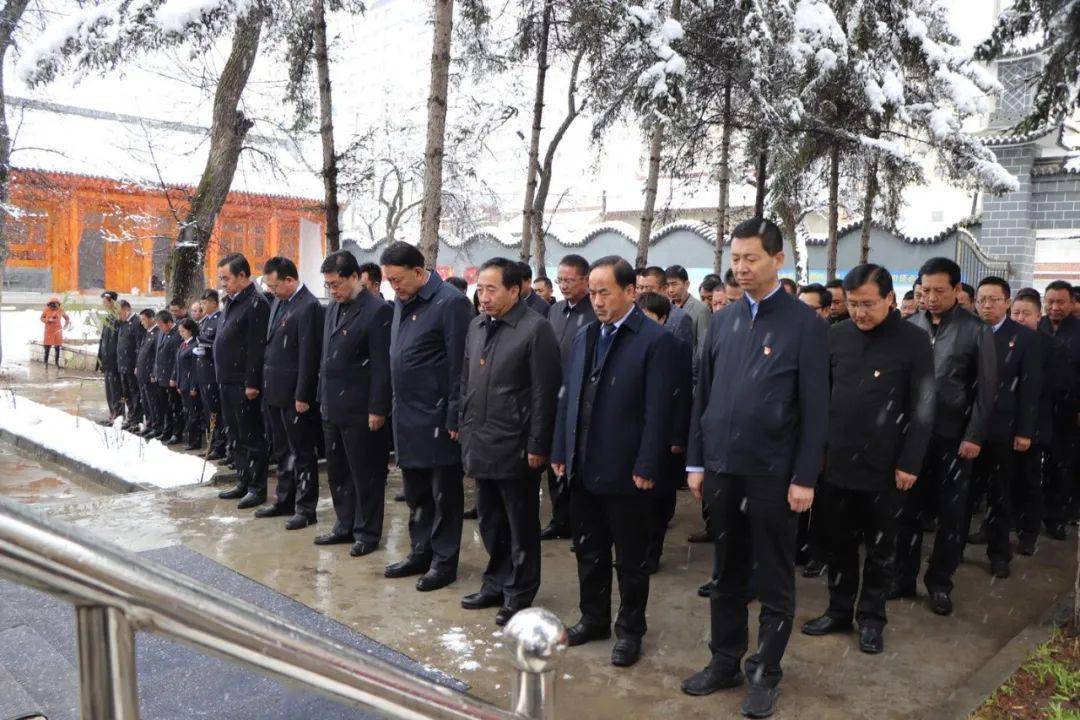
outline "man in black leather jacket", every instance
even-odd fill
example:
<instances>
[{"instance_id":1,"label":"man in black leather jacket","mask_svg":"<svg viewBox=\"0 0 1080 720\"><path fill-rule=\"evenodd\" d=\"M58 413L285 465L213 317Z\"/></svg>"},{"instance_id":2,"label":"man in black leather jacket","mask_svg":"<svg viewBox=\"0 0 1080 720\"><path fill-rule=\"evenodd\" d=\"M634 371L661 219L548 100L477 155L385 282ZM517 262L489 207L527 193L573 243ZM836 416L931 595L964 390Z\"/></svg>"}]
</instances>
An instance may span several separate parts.
<instances>
[{"instance_id":1,"label":"man in black leather jacket","mask_svg":"<svg viewBox=\"0 0 1080 720\"><path fill-rule=\"evenodd\" d=\"M997 382L997 365L993 334L989 327L957 304L961 280L959 265L946 258L931 258L920 269L920 284L923 290L926 310L915 314L908 320L929 334L934 355L936 395L935 419L932 436L918 481L904 502L897 539L896 577L890 598L914 596L921 559L922 515L929 508L936 507L939 523L924 582L929 593L931 609L937 614L947 615L952 612L952 576L960 563L967 534L967 495L973 460L978 456L985 439Z\"/></svg>"}]
</instances>

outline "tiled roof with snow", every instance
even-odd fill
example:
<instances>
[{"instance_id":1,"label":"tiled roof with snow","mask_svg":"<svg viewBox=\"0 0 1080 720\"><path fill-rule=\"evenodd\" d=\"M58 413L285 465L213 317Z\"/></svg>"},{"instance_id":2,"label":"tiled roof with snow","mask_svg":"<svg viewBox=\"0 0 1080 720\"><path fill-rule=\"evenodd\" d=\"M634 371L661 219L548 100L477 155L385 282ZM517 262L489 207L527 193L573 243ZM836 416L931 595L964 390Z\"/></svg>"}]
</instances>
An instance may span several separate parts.
<instances>
[{"instance_id":1,"label":"tiled roof with snow","mask_svg":"<svg viewBox=\"0 0 1080 720\"><path fill-rule=\"evenodd\" d=\"M12 165L16 168L98 177L152 187L196 185L203 173L209 148L209 129L205 127L10 96L7 101L13 143ZM297 145L290 138L260 133L253 129L246 138L231 188L235 192L321 200L323 193L319 174L307 163Z\"/></svg>"}]
</instances>

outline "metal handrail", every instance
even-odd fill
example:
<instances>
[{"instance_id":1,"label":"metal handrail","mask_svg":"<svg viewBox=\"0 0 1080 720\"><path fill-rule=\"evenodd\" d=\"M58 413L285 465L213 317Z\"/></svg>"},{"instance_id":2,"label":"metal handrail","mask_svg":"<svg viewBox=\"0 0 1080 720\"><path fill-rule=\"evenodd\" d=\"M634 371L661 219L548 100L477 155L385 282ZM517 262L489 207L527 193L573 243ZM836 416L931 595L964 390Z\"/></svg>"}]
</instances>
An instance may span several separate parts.
<instances>
[{"instance_id":1,"label":"metal handrail","mask_svg":"<svg viewBox=\"0 0 1080 720\"><path fill-rule=\"evenodd\" d=\"M505 628L516 671L511 711L407 672L383 660L318 636L245 602L219 595L211 588L98 539L86 531L47 518L15 502L0 497L0 575L73 602L77 609L82 720L138 720L133 634L136 629L155 633L323 694L341 702L369 708L388 717L413 720L440 719L514 720L553 717L552 696L554 677L553 663L566 647L566 630L553 614L537 607L519 612Z\"/></svg>"},{"instance_id":2,"label":"metal handrail","mask_svg":"<svg viewBox=\"0 0 1080 720\"><path fill-rule=\"evenodd\" d=\"M968 250L987 270L1004 274L1007 278L1011 276L1011 263L1007 260L990 257L986 252L972 233L964 227L957 226L956 231L957 238L956 253L956 261L962 265L962 254L964 249Z\"/></svg>"}]
</instances>

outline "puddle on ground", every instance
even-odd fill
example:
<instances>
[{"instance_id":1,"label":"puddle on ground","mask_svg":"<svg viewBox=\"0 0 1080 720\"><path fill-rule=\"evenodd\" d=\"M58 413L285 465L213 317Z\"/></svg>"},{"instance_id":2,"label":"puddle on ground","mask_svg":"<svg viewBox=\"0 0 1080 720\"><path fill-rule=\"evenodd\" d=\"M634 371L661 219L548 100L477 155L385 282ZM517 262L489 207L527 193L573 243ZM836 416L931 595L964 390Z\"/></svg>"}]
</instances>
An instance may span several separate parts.
<instances>
[{"instance_id":1,"label":"puddle on ground","mask_svg":"<svg viewBox=\"0 0 1080 720\"><path fill-rule=\"evenodd\" d=\"M53 463L38 459L8 443L0 442L0 495L27 504L35 504L76 501L112 494L110 490L94 483Z\"/></svg>"}]
</instances>

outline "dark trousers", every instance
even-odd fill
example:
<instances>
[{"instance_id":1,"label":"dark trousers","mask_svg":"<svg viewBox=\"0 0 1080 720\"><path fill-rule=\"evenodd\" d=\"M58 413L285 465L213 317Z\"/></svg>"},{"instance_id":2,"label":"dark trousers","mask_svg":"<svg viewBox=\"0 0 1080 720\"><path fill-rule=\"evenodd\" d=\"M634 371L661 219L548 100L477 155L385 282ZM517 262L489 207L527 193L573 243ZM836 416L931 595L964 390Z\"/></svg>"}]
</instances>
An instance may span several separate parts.
<instances>
[{"instance_id":1,"label":"dark trousers","mask_svg":"<svg viewBox=\"0 0 1080 720\"><path fill-rule=\"evenodd\" d=\"M1013 452L1014 468L1012 487L1012 506L1014 513L1014 524L1021 539L1035 539L1039 535L1043 514L1042 464L1045 449L1034 444L1027 452Z\"/></svg>"},{"instance_id":2,"label":"dark trousers","mask_svg":"<svg viewBox=\"0 0 1080 720\"><path fill-rule=\"evenodd\" d=\"M111 417L115 417L123 413L123 403L121 402L122 392L120 373L115 370L103 370L107 406L108 406Z\"/></svg>"},{"instance_id":3,"label":"dark trousers","mask_svg":"<svg viewBox=\"0 0 1080 720\"><path fill-rule=\"evenodd\" d=\"M752 570L760 604L758 650L746 660L745 670L750 682L775 686L782 677L781 662L790 636L795 607L794 557L796 548L797 519L787 500L789 483L781 477L735 475L706 472L703 490L708 532L714 540L719 559L719 571L710 600L711 630L710 648L714 659L728 671L736 670L748 648L748 590Z\"/></svg>"},{"instance_id":4,"label":"dark trousers","mask_svg":"<svg viewBox=\"0 0 1080 720\"><path fill-rule=\"evenodd\" d=\"M316 447L320 426L317 409L311 409L301 414L296 412L295 407L276 407L267 405L265 409L270 422L277 478L275 505L293 510L296 514L315 519L319 491Z\"/></svg>"},{"instance_id":5,"label":"dark trousers","mask_svg":"<svg viewBox=\"0 0 1080 720\"><path fill-rule=\"evenodd\" d=\"M50 354L50 350L55 350L55 364L57 368L60 368L60 359L62 347L61 345L44 345L44 364L48 366Z\"/></svg>"},{"instance_id":6,"label":"dark trousers","mask_svg":"<svg viewBox=\"0 0 1080 720\"><path fill-rule=\"evenodd\" d=\"M235 441L234 457L239 475L239 483L250 492L265 496L267 487L268 454L260 399L250 400L246 397L244 386L237 384L220 385L222 413L228 432Z\"/></svg>"},{"instance_id":7,"label":"dark trousers","mask_svg":"<svg viewBox=\"0 0 1080 720\"><path fill-rule=\"evenodd\" d=\"M167 439L184 434L184 408L179 393L175 387L159 386L161 391L159 396L160 407L162 415L162 438Z\"/></svg>"},{"instance_id":8,"label":"dark trousers","mask_svg":"<svg viewBox=\"0 0 1080 720\"><path fill-rule=\"evenodd\" d=\"M959 457L958 452L960 439L935 436L931 439L918 481L905 496L897 536L896 581L907 588L915 585L920 567L924 515L936 511L938 523L934 544L924 582L928 590L950 593L953 587L952 579L961 559L968 532L967 496L972 463Z\"/></svg>"},{"instance_id":9,"label":"dark trousers","mask_svg":"<svg viewBox=\"0 0 1080 720\"><path fill-rule=\"evenodd\" d=\"M203 421L204 417L201 398L198 394L193 396L189 390L180 393L184 414L184 423L182 436L187 446L195 448L201 448L205 431Z\"/></svg>"},{"instance_id":10,"label":"dark trousers","mask_svg":"<svg viewBox=\"0 0 1080 720\"><path fill-rule=\"evenodd\" d=\"M879 491L842 488L824 481L819 487L814 502L816 520L823 528L824 558L828 565L829 603L827 615L846 621L857 620L860 626L883 628L886 623L886 600L893 577L896 532L902 501L901 491L895 488ZM865 545L865 558L862 566L860 591L859 542Z\"/></svg>"},{"instance_id":11,"label":"dark trousers","mask_svg":"<svg viewBox=\"0 0 1080 720\"><path fill-rule=\"evenodd\" d=\"M539 499L540 472L526 468L518 478L493 480L477 479L477 505L480 535L490 559L483 573L483 592L493 594L502 594L505 607L520 609L531 605L539 588L541 572L540 550Z\"/></svg>"},{"instance_id":12,"label":"dark trousers","mask_svg":"<svg viewBox=\"0 0 1080 720\"><path fill-rule=\"evenodd\" d=\"M1070 510L1080 500L1077 496L1076 479L1077 472L1080 468L1074 467L1077 441L1075 430L1066 421L1054 424L1054 437L1044 464L1044 481L1043 485L1045 496L1044 520L1047 526L1061 525L1070 519Z\"/></svg>"},{"instance_id":13,"label":"dark trousers","mask_svg":"<svg viewBox=\"0 0 1080 720\"><path fill-rule=\"evenodd\" d=\"M640 638L646 633L646 610L649 591L649 575L646 567L648 547L648 528L653 524L655 499L651 494L623 495L600 495L587 491L577 479L572 479L570 496L571 520L576 547L579 588L579 606L583 624L592 627L611 627L612 547L615 555L614 562L620 597L620 603L615 622L616 636L620 638Z\"/></svg>"},{"instance_id":14,"label":"dark trousers","mask_svg":"<svg viewBox=\"0 0 1080 720\"><path fill-rule=\"evenodd\" d=\"M326 452L328 482L336 518L333 534L353 537L354 541L379 544L382 537L386 481L391 432L389 422L377 432L372 433L366 424L347 425L323 422L323 430Z\"/></svg>"},{"instance_id":15,"label":"dark trousers","mask_svg":"<svg viewBox=\"0 0 1080 720\"><path fill-rule=\"evenodd\" d=\"M226 437L224 423L222 418L219 386L215 383L201 385L200 389L205 425L210 431L210 449L224 453L226 447Z\"/></svg>"},{"instance_id":16,"label":"dark trousers","mask_svg":"<svg viewBox=\"0 0 1080 720\"><path fill-rule=\"evenodd\" d=\"M133 371L121 372L120 378L121 382L122 396L125 402L125 413L130 423L137 423L141 421L143 416L143 409L140 389L140 385Z\"/></svg>"},{"instance_id":17,"label":"dark trousers","mask_svg":"<svg viewBox=\"0 0 1080 720\"><path fill-rule=\"evenodd\" d=\"M979 494L985 493L987 501L987 511L984 524L987 542L987 556L992 561L1010 561L1012 557L1010 534L1012 527L1012 477L1015 465L1015 454L1011 442L986 440L982 446L979 454L973 464L971 485L979 490ZM975 509L974 502L968 501L968 528ZM976 492L970 492L972 497L976 497Z\"/></svg>"},{"instance_id":18,"label":"dark trousers","mask_svg":"<svg viewBox=\"0 0 1080 720\"><path fill-rule=\"evenodd\" d=\"M564 476L557 476L549 469L546 474L552 513L550 525L563 531L569 531L571 525L570 514L570 496L568 479Z\"/></svg>"},{"instance_id":19,"label":"dark trousers","mask_svg":"<svg viewBox=\"0 0 1080 720\"><path fill-rule=\"evenodd\" d=\"M658 483L654 491L653 518L650 526L647 555L648 561L647 570L655 573L658 569L669 524L674 517L676 506L676 490L681 476L685 482L685 455L667 452L666 456L667 462L664 479Z\"/></svg>"},{"instance_id":20,"label":"dark trousers","mask_svg":"<svg viewBox=\"0 0 1080 720\"><path fill-rule=\"evenodd\" d=\"M142 394L145 420L146 427L156 431L160 431L162 427L162 419L160 403L160 387L155 383L146 382L140 384L140 389Z\"/></svg>"},{"instance_id":21,"label":"dark trousers","mask_svg":"<svg viewBox=\"0 0 1080 720\"><path fill-rule=\"evenodd\" d=\"M430 571L456 576L458 566L464 507L462 466L458 464L433 468L402 468L405 496L410 511L409 528L411 543L410 557L422 560L430 559Z\"/></svg>"}]
</instances>

